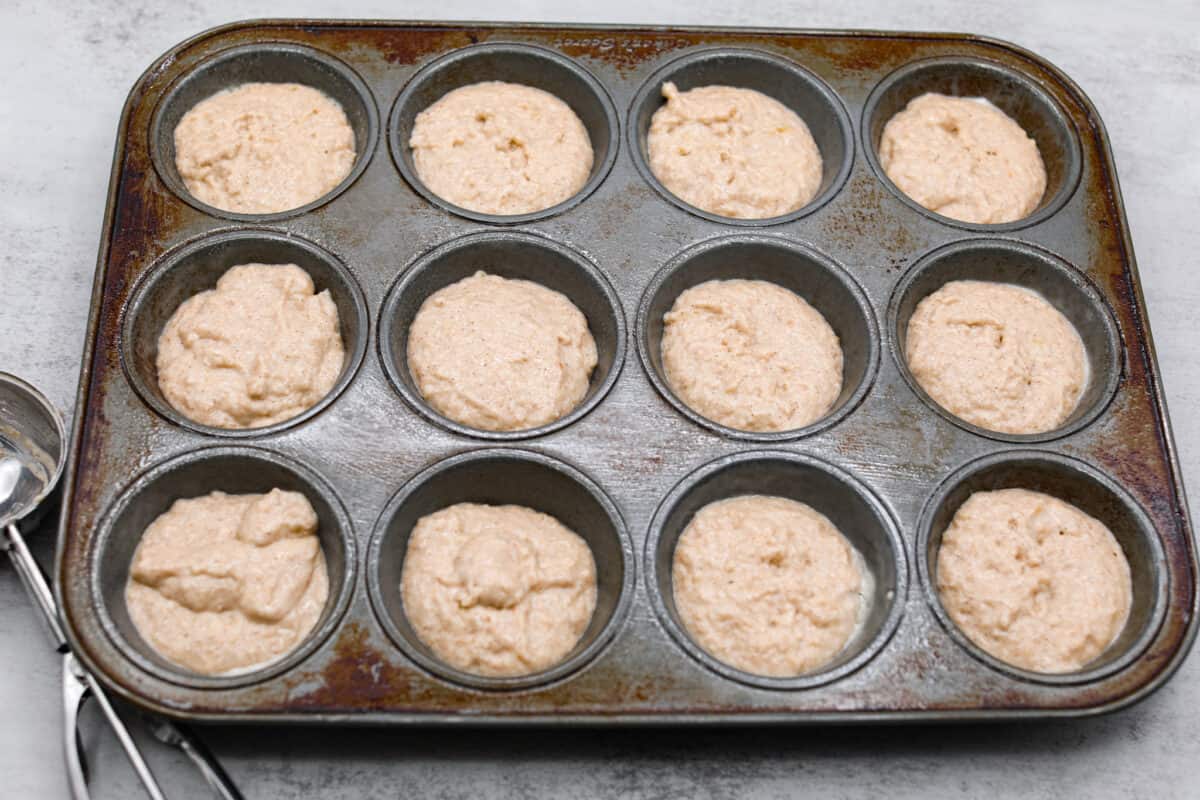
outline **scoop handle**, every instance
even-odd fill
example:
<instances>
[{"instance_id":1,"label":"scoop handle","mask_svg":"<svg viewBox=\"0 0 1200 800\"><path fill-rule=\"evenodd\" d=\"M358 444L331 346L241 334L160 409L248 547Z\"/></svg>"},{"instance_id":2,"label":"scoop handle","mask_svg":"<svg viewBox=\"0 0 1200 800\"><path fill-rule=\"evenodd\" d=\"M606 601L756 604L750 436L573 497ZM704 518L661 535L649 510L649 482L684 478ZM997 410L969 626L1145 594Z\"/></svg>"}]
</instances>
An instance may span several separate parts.
<instances>
[{"instance_id":1,"label":"scoop handle","mask_svg":"<svg viewBox=\"0 0 1200 800\"><path fill-rule=\"evenodd\" d=\"M8 553L16 571L35 605L39 609L58 651L64 653L64 696L66 723L63 734L67 737L66 754L72 793L76 795L81 790L86 792L86 782L81 779L82 771L75 739L77 717L80 701L88 694L95 698L151 800L165 800L163 793L128 731L95 678L81 666L70 652L50 587L15 524L8 524L5 529ZM67 692L67 683L71 679L84 688L80 691Z\"/></svg>"},{"instance_id":2,"label":"scoop handle","mask_svg":"<svg viewBox=\"0 0 1200 800\"><path fill-rule=\"evenodd\" d=\"M28 548L23 537L15 524L10 524L5 527L7 551L15 570L34 604L38 609L57 650L64 653L67 646L67 640L59 618L56 604L52 592L43 575L40 568Z\"/></svg>"},{"instance_id":3,"label":"scoop handle","mask_svg":"<svg viewBox=\"0 0 1200 800\"><path fill-rule=\"evenodd\" d=\"M64 710L63 742L68 784L72 800L90 800L87 765L78 730L78 721L80 710L87 696L87 688L77 677L72 668L72 657L69 653L64 655L62 681Z\"/></svg>"},{"instance_id":4,"label":"scoop handle","mask_svg":"<svg viewBox=\"0 0 1200 800\"><path fill-rule=\"evenodd\" d=\"M177 725L176 730L180 737L179 747L193 763L213 790L221 800L246 800L215 757L200 740L183 727Z\"/></svg>"}]
</instances>

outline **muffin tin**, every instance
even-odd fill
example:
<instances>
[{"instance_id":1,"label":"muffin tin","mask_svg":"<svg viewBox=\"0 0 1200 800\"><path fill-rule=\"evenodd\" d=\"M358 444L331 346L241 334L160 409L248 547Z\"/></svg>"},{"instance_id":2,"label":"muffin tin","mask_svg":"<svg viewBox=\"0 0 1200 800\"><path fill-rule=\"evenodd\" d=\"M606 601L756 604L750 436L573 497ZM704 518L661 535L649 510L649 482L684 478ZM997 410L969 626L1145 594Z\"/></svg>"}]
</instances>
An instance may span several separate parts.
<instances>
[{"instance_id":1,"label":"muffin tin","mask_svg":"<svg viewBox=\"0 0 1200 800\"><path fill-rule=\"evenodd\" d=\"M299 722L795 722L984 719L1081 715L1116 709L1146 696L1173 674L1195 636L1198 563L1108 141L1094 108L1070 79L1038 57L1004 42L947 34L306 21L240 22L199 35L161 56L134 86L121 117L82 370L56 566L57 589L76 654L110 687L141 706L188 719ZM331 576L330 602L316 629L295 653L262 669L214 678L185 673L150 652L130 624L122 599L130 558L145 525L179 496L263 490L273 485L300 488L315 502ZM745 492L775 493L809 502L839 524L863 555L875 582L859 632L828 668L792 680L750 676L712 659L690 640L673 611L669 556L688 517L705 502ZM1014 669L980 652L953 627L937 599L931 569L942 529L971 490L1020 485L1053 493L1107 522L1126 551L1135 581L1131 623L1110 650L1081 672L1049 677ZM517 679L484 679L447 668L412 635L397 591L406 538L419 515L458 501L522 503L555 515L590 542L598 564L598 607L588 631L567 661L542 673ZM153 371L156 334L180 300L213 285L226 266L250 260L300 263L338 304L348 361L335 390L310 413L264 429L228 432L184 420L162 400ZM539 281L568 295L588 316L601 359L584 404L554 425L515 433L478 432L444 419L415 393L404 359L407 323L424 296L477 269ZM844 343L847 382L831 415L803 429L765 435L733 431L698 417L678 402L658 372L662 313L685 287L712 277L762 277L791 287L822 311ZM1072 319L1088 347L1091 379L1078 413L1056 432L1020 438L982 431L937 409L908 375L899 346L915 302L948 279L996 278L1036 288ZM248 216L217 211L189 196L173 168L173 123L198 99L225 86L253 80L305 82L329 93L345 106L361 150L350 177L329 195L290 213ZM520 81L559 94L581 115L597 155L591 179L577 196L542 212L508 218L477 214L432 197L413 172L405 142L415 114L447 90L488 79ZM645 167L644 138L663 80L758 87L806 118L825 156L823 189L805 209L769 220L727 220L696 209L666 193ZM1020 223L985 226L960 223L916 207L883 177L874 150L884 121L916 94L929 90L985 95L1029 130L1046 159L1050 185L1042 207Z\"/></svg>"}]
</instances>

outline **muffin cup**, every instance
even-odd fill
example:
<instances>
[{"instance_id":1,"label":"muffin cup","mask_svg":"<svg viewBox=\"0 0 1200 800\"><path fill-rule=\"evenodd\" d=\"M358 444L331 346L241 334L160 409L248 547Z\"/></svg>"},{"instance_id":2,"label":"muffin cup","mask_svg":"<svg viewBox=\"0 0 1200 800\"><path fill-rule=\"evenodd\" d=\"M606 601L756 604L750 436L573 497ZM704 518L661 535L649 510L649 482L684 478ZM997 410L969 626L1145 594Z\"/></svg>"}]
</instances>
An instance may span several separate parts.
<instances>
[{"instance_id":1,"label":"muffin cup","mask_svg":"<svg viewBox=\"0 0 1200 800\"><path fill-rule=\"evenodd\" d=\"M760 442L781 442L815 434L837 423L852 411L865 396L876 373L879 359L878 333L867 298L853 278L830 259L812 248L778 237L756 234L744 234L711 239L690 247L671 259L652 279L640 302L636 326L639 354L652 385L676 410L697 424L729 438ZM838 336L843 355L843 384L833 407L821 418L804 427L786 431L746 431L728 427L699 414L680 399L671 388L662 363L661 348L665 316L683 291L710 280L763 280L794 292L819 311Z\"/></svg>"},{"instance_id":2,"label":"muffin cup","mask_svg":"<svg viewBox=\"0 0 1200 800\"><path fill-rule=\"evenodd\" d=\"M368 588L373 609L386 633L411 660L434 675L463 687L484 690L517 690L546 684L571 675L593 660L614 636L626 615L634 586L634 563L632 545L619 511L598 485L581 472L564 463L534 452L512 449L488 449L465 452L439 461L413 478L392 497L379 518L367 555ZM595 559L598 601L589 624L578 643L563 661L548 669L527 675L504 677L485 676L462 671L442 661L419 637L405 614L400 585L410 534L421 517L463 502L495 505L516 504L549 514L586 541Z\"/></svg>"},{"instance_id":3,"label":"muffin cup","mask_svg":"<svg viewBox=\"0 0 1200 800\"><path fill-rule=\"evenodd\" d=\"M920 258L898 283L888 308L888 327L891 333L891 349L901 374L917 396L941 416L956 425L979 436L1012 443L1045 442L1074 433L1094 421L1109 404L1120 383L1122 371L1122 350L1119 330L1113 316L1099 292L1081 272L1053 254L1025 243L996 239L978 239L955 242L937 249ZM1084 341L1088 370L1088 382L1072 414L1057 428L1043 433L1015 434L989 430L959 418L932 399L915 379L908 366L905 352L908 324L919 302L952 280L972 280L1014 284L1037 292L1069 320Z\"/></svg>"},{"instance_id":4,"label":"muffin cup","mask_svg":"<svg viewBox=\"0 0 1200 800\"><path fill-rule=\"evenodd\" d=\"M404 180L431 204L467 219L497 225L516 225L561 214L580 203L601 184L615 163L618 147L618 118L611 99L601 83L588 71L573 60L546 48L517 43L486 43L458 49L429 63L411 79L398 96L390 113L387 138L392 157ZM570 198L542 210L522 214L500 215L474 211L454 204L434 193L419 178L409 144L417 115L454 89L486 81L499 81L519 84L543 90L565 102L579 118L587 131L594 155L592 170L583 187Z\"/></svg>"},{"instance_id":5,"label":"muffin cup","mask_svg":"<svg viewBox=\"0 0 1200 800\"><path fill-rule=\"evenodd\" d=\"M297 665L314 652L338 625L351 600L357 563L355 537L348 514L331 486L315 472L288 458L266 450L244 446L225 446L197 450L169 459L144 472L125 489L101 519L90 554L91 596L104 630L115 646L141 669L163 680L197 689L227 689L260 683ZM266 493L274 488L302 492L316 511L319 523L318 532L329 577L329 596L322 616L300 645L279 659L262 666L230 674L214 676L196 674L163 658L143 639L130 618L124 595L134 554L147 527L178 499L198 497L217 490L232 494Z\"/></svg>"},{"instance_id":6,"label":"muffin cup","mask_svg":"<svg viewBox=\"0 0 1200 800\"><path fill-rule=\"evenodd\" d=\"M494 231L467 235L445 243L422 256L406 270L388 292L380 311L379 334L380 358L390 382L410 406L432 422L452 432L481 439L508 441L537 437L563 428L577 421L596 407L615 383L624 359L626 338L625 321L617 295L606 277L587 257L566 246L539 235L507 231ZM472 428L443 416L424 399L407 365L408 332L423 302L436 291L481 271L507 278L527 280L563 294L584 314L596 345L598 360L585 397L572 411L557 420L533 428L511 431L495 431Z\"/></svg>"},{"instance_id":7,"label":"muffin cup","mask_svg":"<svg viewBox=\"0 0 1200 800\"><path fill-rule=\"evenodd\" d=\"M895 631L903 614L908 578L903 543L891 515L875 494L864 484L842 469L813 457L793 452L762 450L721 457L697 469L677 484L660 504L651 523L644 556L648 594L661 622L676 642L701 665L729 679L764 689L789 690L813 688L844 677L867 664L884 646ZM744 495L776 496L804 503L825 515L856 549L873 578L873 594L865 600L870 604L860 624L840 653L828 665L796 677L772 677L746 672L715 658L692 639L675 608L673 585L674 552L680 536L700 509L716 501Z\"/></svg>"},{"instance_id":8,"label":"muffin cup","mask_svg":"<svg viewBox=\"0 0 1200 800\"><path fill-rule=\"evenodd\" d=\"M984 59L952 56L921 60L904 66L884 78L869 95L864 107L862 126L863 146L869 165L881 182L905 204L919 213L944 224L973 231L994 232L1012 231L1039 223L1051 217L1069 200L1079 182L1082 169L1082 155L1076 129L1057 102L1030 78L1006 67ZM912 99L929 92L959 97L984 97L1015 121L1036 142L1047 171L1047 184L1041 202L1031 214L1019 220L1003 223L974 223L951 218L925 208L900 189L886 174L880 162L878 150L884 127L895 114L903 110Z\"/></svg>"},{"instance_id":9,"label":"muffin cup","mask_svg":"<svg viewBox=\"0 0 1200 800\"><path fill-rule=\"evenodd\" d=\"M1058 454L1034 450L1012 450L988 455L968 463L945 479L924 506L918 524L916 560L923 592L940 623L957 643L984 664L1020 680L1051 685L1071 685L1095 681L1128 667L1146 648L1157 632L1166 613L1167 575L1164 552L1156 530L1146 513L1116 481L1084 462ZM937 589L937 558L943 534L961 505L975 492L1017 488L1045 493L1066 502L1103 523L1112 531L1130 565L1133 591L1131 611L1123 631L1101 656L1080 670L1067 673L1041 673L1023 669L992 656L971 641L950 618Z\"/></svg>"},{"instance_id":10,"label":"muffin cup","mask_svg":"<svg viewBox=\"0 0 1200 800\"><path fill-rule=\"evenodd\" d=\"M215 54L178 79L168 90L155 110L149 137L151 157L160 178L174 194L201 212L217 217L244 222L272 222L304 214L332 201L360 177L374 154L379 134L379 116L375 101L365 82L348 66L336 58L308 47L283 43L260 43L233 47ZM340 104L354 132L356 157L350 172L337 186L323 196L296 208L274 213L251 214L219 209L196 198L188 189L176 166L174 132L182 117L198 103L223 90L250 82L297 83L319 90Z\"/></svg>"},{"instance_id":11,"label":"muffin cup","mask_svg":"<svg viewBox=\"0 0 1200 800\"><path fill-rule=\"evenodd\" d=\"M238 230L212 234L193 241L165 254L138 282L122 317L120 351L125 374L139 396L157 413L178 425L208 435L231 438L246 438L272 434L307 421L331 404L353 379L365 353L368 336L368 314L362 291L348 269L337 257L314 244L292 235L264 230ZM259 428L229 429L210 426L187 418L167 401L159 386L156 363L159 338L165 326L182 302L205 290L213 289L221 276L231 267L249 263L296 264L311 275L317 294L327 289L338 311L340 332L346 355L340 376L328 393L312 407L287 420Z\"/></svg>"},{"instance_id":12,"label":"muffin cup","mask_svg":"<svg viewBox=\"0 0 1200 800\"><path fill-rule=\"evenodd\" d=\"M834 90L813 73L795 63L763 51L733 48L706 48L693 51L667 63L654 72L638 91L630 107L627 125L630 151L637 169L651 186L668 201L687 212L710 221L737 226L764 226L792 221L813 213L836 195L848 178L853 162L853 135L849 116ZM661 95L662 85L669 81L675 83L681 92L704 86L719 85L755 90L778 101L798 115L807 125L819 149L823 164L822 180L816 196L800 209L770 218L750 219L727 217L701 209L681 199L662 184L650 168L647 138L653 115L666 102Z\"/></svg>"}]
</instances>

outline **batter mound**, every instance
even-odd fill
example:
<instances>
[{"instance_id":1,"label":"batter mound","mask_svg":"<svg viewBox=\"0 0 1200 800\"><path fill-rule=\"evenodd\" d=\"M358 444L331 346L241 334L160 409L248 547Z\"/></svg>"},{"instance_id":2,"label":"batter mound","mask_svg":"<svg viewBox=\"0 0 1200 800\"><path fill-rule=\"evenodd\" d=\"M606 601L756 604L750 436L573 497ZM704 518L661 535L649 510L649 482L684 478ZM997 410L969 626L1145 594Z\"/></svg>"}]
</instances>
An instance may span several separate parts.
<instances>
[{"instance_id":1,"label":"batter mound","mask_svg":"<svg viewBox=\"0 0 1200 800\"><path fill-rule=\"evenodd\" d=\"M583 539L548 515L517 505L490 506L462 502L421 518L411 533L401 575L402 600L407 617L421 640L444 662L463 671L486 676L517 676L543 671L561 662L573 649L588 626L596 605L596 569L591 550Z\"/></svg>"},{"instance_id":2,"label":"batter mound","mask_svg":"<svg viewBox=\"0 0 1200 800\"><path fill-rule=\"evenodd\" d=\"M878 153L883 171L903 192L925 208L951 218L972 223L1002 223L1023 219L1040 205L1047 183L1046 169L1036 143L1012 118L983 98L967 98L928 93L914 99L885 124Z\"/></svg>"},{"instance_id":3,"label":"batter mound","mask_svg":"<svg viewBox=\"0 0 1200 800\"><path fill-rule=\"evenodd\" d=\"M909 322L906 339L906 357L911 374L936 403L960 418L989 430L1014 434L1041 433L1059 428L1071 415L1087 383L1088 366L1083 342L1068 319L1038 294L1021 286L981 281L951 281L919 302Z\"/></svg>"},{"instance_id":4,"label":"batter mound","mask_svg":"<svg viewBox=\"0 0 1200 800\"><path fill-rule=\"evenodd\" d=\"M182 117L174 132L176 166L189 191L198 199L221 210L252 214L275 213L294 209L320 198L340 184L350 172L357 156L354 132L341 105L315 88L293 83L247 83L220 92L198 103Z\"/></svg>"},{"instance_id":5,"label":"batter mound","mask_svg":"<svg viewBox=\"0 0 1200 800\"><path fill-rule=\"evenodd\" d=\"M198 498L178 500L148 526L135 552L125 593L130 618L141 636L164 658L197 674L216 675L262 666L291 653L317 624L328 598L328 580L324 557L317 534L318 517L307 499L300 493L275 489L266 494L229 495L218 491Z\"/></svg>"},{"instance_id":6,"label":"batter mound","mask_svg":"<svg viewBox=\"0 0 1200 800\"><path fill-rule=\"evenodd\" d=\"M820 188L823 171L822 156L805 122L784 104L755 90L716 85L696 88L681 93L672 82L662 85L662 95L668 101L653 114L647 138L650 170L669 191L690 204L711 213L733 218L762 219L790 213L808 204Z\"/></svg>"},{"instance_id":7,"label":"batter mound","mask_svg":"<svg viewBox=\"0 0 1200 800\"><path fill-rule=\"evenodd\" d=\"M1132 603L1131 573L1126 557L1110 530L1095 518L1054 497L1020 488L973 493L957 512L943 536L937 559L937 586L943 605L953 621L971 641L993 656L1021 668L1042 673L1060 673L1078 670L1102 654L1125 627Z\"/></svg>"},{"instance_id":8,"label":"batter mound","mask_svg":"<svg viewBox=\"0 0 1200 800\"><path fill-rule=\"evenodd\" d=\"M863 613L871 581L857 552L829 519L805 504L779 497L749 495L713 502L698 511L679 538L673 558L672 579L676 610L692 638L705 650L723 662L752 674L779 677L793 677L816 670L831 662L851 638Z\"/></svg>"},{"instance_id":9,"label":"batter mound","mask_svg":"<svg viewBox=\"0 0 1200 800\"><path fill-rule=\"evenodd\" d=\"M464 86L448 93L417 115L409 143L419 179L435 194L453 204L480 213L511 215L537 212L567 200L582 188L590 176L594 157L590 139L582 121L566 103L546 91L518 84L491 81Z\"/></svg>"},{"instance_id":10,"label":"batter mound","mask_svg":"<svg viewBox=\"0 0 1200 800\"><path fill-rule=\"evenodd\" d=\"M661 348L665 376L673 391L687 406L707 418L731 428L748 431L785 431L803 427L825 416L841 393L843 356L838 337L820 313L795 293L766 281L734 279L707 281L681 293L665 317Z\"/></svg>"},{"instance_id":11,"label":"batter mound","mask_svg":"<svg viewBox=\"0 0 1200 800\"><path fill-rule=\"evenodd\" d=\"M435 410L458 423L482 430L500 431L523 430L548 424L570 413L585 398L597 360L597 349L584 315L565 295L530 281L508 279L479 272L433 293L424 301L410 327L407 349L408 367L422 396Z\"/></svg>"},{"instance_id":12,"label":"batter mound","mask_svg":"<svg viewBox=\"0 0 1200 800\"><path fill-rule=\"evenodd\" d=\"M232 267L219 280L215 289L202 292L183 302L168 321L158 341L157 368L159 386L168 402L189 419L211 426L230 429L257 428L290 419L318 403L335 385L345 361L337 309L327 290L315 295L312 278L297 265L248 264Z\"/></svg>"}]
</instances>

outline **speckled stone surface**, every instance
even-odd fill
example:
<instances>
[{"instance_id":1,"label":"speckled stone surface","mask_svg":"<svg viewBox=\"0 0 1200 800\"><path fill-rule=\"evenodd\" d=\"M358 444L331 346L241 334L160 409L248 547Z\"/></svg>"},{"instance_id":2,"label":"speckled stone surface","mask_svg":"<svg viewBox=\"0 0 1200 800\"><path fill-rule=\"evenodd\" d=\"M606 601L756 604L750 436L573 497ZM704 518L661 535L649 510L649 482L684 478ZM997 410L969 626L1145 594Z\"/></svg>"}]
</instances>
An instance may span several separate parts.
<instances>
[{"instance_id":1,"label":"speckled stone surface","mask_svg":"<svg viewBox=\"0 0 1200 800\"><path fill-rule=\"evenodd\" d=\"M1111 135L1186 479L1195 487L1200 472L1200 358L1193 327L1200 300L1200 225L1200 149L1192 125L1200 115L1200 6L1192 0L1166 0L1149 9L1140 4L1030 0L989 5L938 0L842 3L613 0L600 6L527 0L506 6L458 0L437 3L211 0L203 4L96 0L57 4L7 1L0 5L0 108L0 284L5 302L0 318L0 368L31 380L68 414L73 400L113 142L123 98L144 67L175 42L216 24L253 16L332 16L913 29L970 31L1008 39L1044 55L1076 79L1097 105ZM249 798L478 798L603 797L687 798L868 797L1185 798L1200 792L1200 663L1193 657L1164 689L1133 709L1103 718L1070 722L914 728L587 731L521 731L204 728L202 732ZM58 659L50 652L11 567L0 562L0 710L0 797L64 798ZM105 729L90 715L84 733L97 798L140 798L135 779ZM172 798L208 796L183 757L150 741L147 756ZM34 548L47 560L53 545L47 535Z\"/></svg>"}]
</instances>

